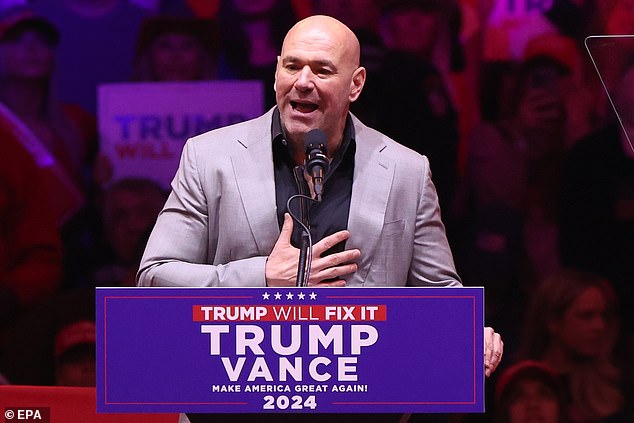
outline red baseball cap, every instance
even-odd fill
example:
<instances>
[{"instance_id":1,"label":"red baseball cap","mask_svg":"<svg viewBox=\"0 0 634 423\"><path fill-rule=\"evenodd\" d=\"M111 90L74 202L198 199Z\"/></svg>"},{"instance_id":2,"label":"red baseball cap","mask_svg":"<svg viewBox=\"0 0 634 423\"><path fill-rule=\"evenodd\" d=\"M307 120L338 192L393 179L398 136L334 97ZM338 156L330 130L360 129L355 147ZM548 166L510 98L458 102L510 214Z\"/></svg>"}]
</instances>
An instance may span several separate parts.
<instances>
[{"instance_id":1,"label":"red baseball cap","mask_svg":"<svg viewBox=\"0 0 634 423\"><path fill-rule=\"evenodd\" d=\"M576 42L572 38L556 33L547 33L531 38L527 43L524 50L523 62L529 62L538 58L545 57L557 63L564 68L571 72L579 66L580 60L580 56L579 49Z\"/></svg>"},{"instance_id":2,"label":"red baseball cap","mask_svg":"<svg viewBox=\"0 0 634 423\"><path fill-rule=\"evenodd\" d=\"M518 381L525 379L536 379L541 381L552 388L555 392L559 392L561 388L561 383L559 375L555 371L545 364L541 362L533 360L523 360L509 367L503 371L498 380L495 389L495 397L499 401L505 393Z\"/></svg>"}]
</instances>

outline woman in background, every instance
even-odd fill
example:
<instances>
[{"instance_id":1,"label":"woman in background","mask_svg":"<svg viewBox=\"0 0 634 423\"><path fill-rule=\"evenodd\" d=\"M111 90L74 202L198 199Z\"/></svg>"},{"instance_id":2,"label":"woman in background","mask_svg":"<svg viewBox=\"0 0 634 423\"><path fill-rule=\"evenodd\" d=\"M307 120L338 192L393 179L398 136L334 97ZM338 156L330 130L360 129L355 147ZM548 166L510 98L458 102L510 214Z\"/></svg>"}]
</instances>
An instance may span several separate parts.
<instances>
[{"instance_id":1,"label":"woman in background","mask_svg":"<svg viewBox=\"0 0 634 423\"><path fill-rule=\"evenodd\" d=\"M623 369L615 364L615 350L619 339L620 327L616 312L617 300L611 285L607 280L587 272L573 269L562 269L544 280L537 289L526 317L526 323L524 352L527 358L541 361L560 374L566 388L567 402L567 413L571 422L578 423L627 421L624 415L626 402L624 392Z\"/></svg>"}]
</instances>

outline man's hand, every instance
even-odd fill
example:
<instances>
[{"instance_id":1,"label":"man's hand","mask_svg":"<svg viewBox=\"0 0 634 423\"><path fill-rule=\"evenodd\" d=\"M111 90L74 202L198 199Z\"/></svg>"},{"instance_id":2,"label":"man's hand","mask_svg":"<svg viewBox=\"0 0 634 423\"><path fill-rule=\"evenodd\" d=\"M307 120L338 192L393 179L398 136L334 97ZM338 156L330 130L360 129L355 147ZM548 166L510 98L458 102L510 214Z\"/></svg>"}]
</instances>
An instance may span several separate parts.
<instances>
[{"instance_id":1,"label":"man's hand","mask_svg":"<svg viewBox=\"0 0 634 423\"><path fill-rule=\"evenodd\" d=\"M484 343L485 349L484 353L485 365L485 376L489 377L498 366L501 361L503 353L503 342L500 335L494 332L493 328L489 327L484 327Z\"/></svg>"},{"instance_id":2,"label":"man's hand","mask_svg":"<svg viewBox=\"0 0 634 423\"><path fill-rule=\"evenodd\" d=\"M360 251L356 249L348 250L323 257L321 255L333 246L349 238L350 233L345 230L334 233L324 238L313 246L311 269L308 284L314 286L345 286L345 280L341 279L341 276L353 273L357 270L357 264L352 262L360 257ZM295 286L299 256L299 250L291 245L291 238L293 227L292 219L287 212L284 217L284 223L279 237L272 251L267 260L265 272L267 286Z\"/></svg>"}]
</instances>

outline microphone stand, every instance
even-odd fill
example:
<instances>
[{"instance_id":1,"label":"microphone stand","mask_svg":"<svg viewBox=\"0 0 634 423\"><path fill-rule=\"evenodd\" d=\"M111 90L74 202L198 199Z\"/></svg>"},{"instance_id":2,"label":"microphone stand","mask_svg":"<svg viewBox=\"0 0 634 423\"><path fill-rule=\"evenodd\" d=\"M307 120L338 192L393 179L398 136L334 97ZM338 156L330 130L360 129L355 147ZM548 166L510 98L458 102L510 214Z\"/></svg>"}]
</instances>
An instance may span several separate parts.
<instances>
[{"instance_id":1,"label":"microphone stand","mask_svg":"<svg viewBox=\"0 0 634 423\"><path fill-rule=\"evenodd\" d=\"M306 267L308 251L310 242L309 241L309 236L305 229L303 230L301 239L297 273L296 284L297 287L303 287L307 285L306 276Z\"/></svg>"},{"instance_id":2,"label":"microphone stand","mask_svg":"<svg viewBox=\"0 0 634 423\"><path fill-rule=\"evenodd\" d=\"M321 202L323 190L323 179L329 168L329 161L326 154L327 148L327 141L326 134L320 129L313 129L307 133L304 142L306 156L304 166L296 166L294 169L294 175L298 184L301 193L301 187L306 185L299 182L305 180L304 173L304 169L311 176L313 184L313 188L315 196L300 195L301 200L300 205L301 221L303 230L301 237L296 286L300 287L307 286L309 277L312 257L312 241L309 229L309 212L306 199L316 202Z\"/></svg>"},{"instance_id":3,"label":"microphone stand","mask_svg":"<svg viewBox=\"0 0 634 423\"><path fill-rule=\"evenodd\" d=\"M302 193L300 196L300 220L303 228L300 243L300 248L296 280L296 287L302 287L306 286L308 282L307 279L308 267L309 263L307 267L308 259L308 252L310 248L311 241L309 231L309 213L307 199L312 199L308 196ZM303 166L294 170L297 181L300 177L303 179L304 168ZM302 191L300 187L300 193Z\"/></svg>"},{"instance_id":4,"label":"microphone stand","mask_svg":"<svg viewBox=\"0 0 634 423\"><path fill-rule=\"evenodd\" d=\"M309 273L310 265L310 259L307 264L308 249L310 249L312 242L309 232L309 213L306 201L306 198L316 202L321 202L323 189L323 177L314 178L315 198L305 197L304 196L300 197L300 214L303 229L300 244L300 250L298 262L297 280L296 285L298 287L303 287L307 285L308 281L306 280Z\"/></svg>"}]
</instances>

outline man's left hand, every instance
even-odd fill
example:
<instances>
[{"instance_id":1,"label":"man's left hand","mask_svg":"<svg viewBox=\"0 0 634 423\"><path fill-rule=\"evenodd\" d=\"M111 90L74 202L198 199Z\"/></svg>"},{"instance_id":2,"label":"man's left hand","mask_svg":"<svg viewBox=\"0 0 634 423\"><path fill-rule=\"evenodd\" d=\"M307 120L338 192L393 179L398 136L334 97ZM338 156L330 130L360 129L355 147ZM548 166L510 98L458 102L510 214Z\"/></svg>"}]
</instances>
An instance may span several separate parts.
<instances>
[{"instance_id":1,"label":"man's left hand","mask_svg":"<svg viewBox=\"0 0 634 423\"><path fill-rule=\"evenodd\" d=\"M494 331L492 327L484 327L484 343L485 349L484 353L485 365L485 376L489 377L498 366L501 361L503 354L503 347L504 345L500 335Z\"/></svg>"}]
</instances>

